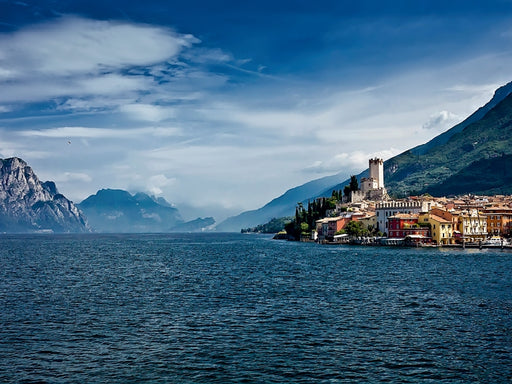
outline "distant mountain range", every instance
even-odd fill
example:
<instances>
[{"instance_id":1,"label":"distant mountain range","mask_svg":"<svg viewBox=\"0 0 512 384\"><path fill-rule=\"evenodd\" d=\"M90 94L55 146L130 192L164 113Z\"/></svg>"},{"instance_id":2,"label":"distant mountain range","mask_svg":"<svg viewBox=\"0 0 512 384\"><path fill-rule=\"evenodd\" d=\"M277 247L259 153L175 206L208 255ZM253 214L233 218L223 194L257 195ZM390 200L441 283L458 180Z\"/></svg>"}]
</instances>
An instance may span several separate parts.
<instances>
[{"instance_id":1,"label":"distant mountain range","mask_svg":"<svg viewBox=\"0 0 512 384\"><path fill-rule=\"evenodd\" d=\"M398 197L413 194L430 193L437 196L458 193L492 194L497 193L512 193L512 181L509 173L512 150L512 133L511 129L512 107L512 82L496 90L491 100L462 122L424 144L416 147L384 162L385 184L390 194ZM297 202L305 203L318 197L331 195L332 190L340 190L351 181L345 171L335 175L321 178L291 189L259 209L245 212L227 219L217 226L217 231L238 231L242 228L252 227L267 222L273 218L293 215ZM359 179L368 175L367 169L355 176Z\"/></svg>"},{"instance_id":2,"label":"distant mountain range","mask_svg":"<svg viewBox=\"0 0 512 384\"><path fill-rule=\"evenodd\" d=\"M144 193L137 193L133 195L126 191L117 189L103 189L83 200L78 206L85 214L92 228L98 232L137 233L160 232L192 232L204 230L215 223L214 218L199 218L189 222L184 222L178 210L164 199L148 195Z\"/></svg>"},{"instance_id":3,"label":"distant mountain range","mask_svg":"<svg viewBox=\"0 0 512 384\"><path fill-rule=\"evenodd\" d=\"M89 232L112 233L182 232L193 232L207 230L216 222L210 217L184 222L178 210L162 198L156 198L143 193L132 195L124 190L103 189L76 205L59 192L54 182L41 182L24 160L16 158L0 159L0 232L9 233L85 233Z\"/></svg>"},{"instance_id":4,"label":"distant mountain range","mask_svg":"<svg viewBox=\"0 0 512 384\"><path fill-rule=\"evenodd\" d=\"M74 233L81 233L92 232L85 217L73 203L57 191L55 183L51 182L41 182L31 168L21 158L0 159L0 232L15 233L33 232Z\"/></svg>"},{"instance_id":5,"label":"distant mountain range","mask_svg":"<svg viewBox=\"0 0 512 384\"><path fill-rule=\"evenodd\" d=\"M385 161L384 166L385 185L391 195L398 197L416 194L429 193L435 196L469 193L480 194L512 194L512 82L497 90L491 100L461 123L426 143ZM215 222L213 218L200 218L184 223L178 210L162 198L156 198L143 193L131 194L123 190L103 189L76 205L58 192L54 182L40 182L31 168L21 159L15 157L8 159L0 159L0 232L131 232L183 232L210 230ZM330 196L332 190L340 190L351 181L345 171L334 175L314 180L289 190L259 209L228 218L216 227L216 231L235 231L265 223L275 218L293 215L297 202L303 203L321 196ZM369 174L366 170L355 176L359 179Z\"/></svg>"}]
</instances>

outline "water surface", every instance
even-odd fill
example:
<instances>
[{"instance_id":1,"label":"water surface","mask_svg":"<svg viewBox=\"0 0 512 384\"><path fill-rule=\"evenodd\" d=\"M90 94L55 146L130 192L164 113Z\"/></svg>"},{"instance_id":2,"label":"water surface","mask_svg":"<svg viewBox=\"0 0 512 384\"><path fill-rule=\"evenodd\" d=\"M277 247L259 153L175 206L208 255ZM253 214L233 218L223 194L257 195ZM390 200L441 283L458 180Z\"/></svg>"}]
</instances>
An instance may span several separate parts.
<instances>
[{"instance_id":1,"label":"water surface","mask_svg":"<svg viewBox=\"0 0 512 384\"><path fill-rule=\"evenodd\" d=\"M512 253L500 250L452 250L333 246L273 241L267 236L231 234L175 234L171 235L80 235L0 236L0 382L27 383L363 383L504 383L512 380Z\"/></svg>"}]
</instances>

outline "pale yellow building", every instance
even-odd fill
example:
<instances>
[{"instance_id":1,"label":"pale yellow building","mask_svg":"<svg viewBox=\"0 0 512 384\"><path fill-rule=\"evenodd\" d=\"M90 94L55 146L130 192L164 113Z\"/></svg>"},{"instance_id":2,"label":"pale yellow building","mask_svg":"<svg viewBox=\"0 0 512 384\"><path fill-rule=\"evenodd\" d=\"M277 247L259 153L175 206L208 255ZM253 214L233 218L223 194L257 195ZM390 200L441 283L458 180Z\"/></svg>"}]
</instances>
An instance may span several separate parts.
<instances>
[{"instance_id":1,"label":"pale yellow building","mask_svg":"<svg viewBox=\"0 0 512 384\"><path fill-rule=\"evenodd\" d=\"M475 242L487 239L487 216L481 213L476 209L472 209L468 211L463 211L459 214L458 223L458 228L464 241L473 241Z\"/></svg>"},{"instance_id":2,"label":"pale yellow building","mask_svg":"<svg viewBox=\"0 0 512 384\"><path fill-rule=\"evenodd\" d=\"M433 243L437 244L442 245L450 244L454 242L453 235L454 226L452 221L451 214L448 212L437 209L430 212L422 213L419 216L418 223L422 224L430 224L430 234Z\"/></svg>"}]
</instances>

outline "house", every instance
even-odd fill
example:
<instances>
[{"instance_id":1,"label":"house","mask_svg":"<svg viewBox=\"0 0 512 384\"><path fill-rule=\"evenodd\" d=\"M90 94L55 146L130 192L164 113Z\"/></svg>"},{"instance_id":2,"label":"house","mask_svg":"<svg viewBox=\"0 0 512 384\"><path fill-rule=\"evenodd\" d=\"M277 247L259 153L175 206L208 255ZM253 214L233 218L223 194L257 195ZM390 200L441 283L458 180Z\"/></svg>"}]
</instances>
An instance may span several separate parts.
<instances>
[{"instance_id":1,"label":"house","mask_svg":"<svg viewBox=\"0 0 512 384\"><path fill-rule=\"evenodd\" d=\"M324 240L332 240L335 234L343 229L350 221L357 220L365 216L363 213L355 212L357 213L346 212L341 215L336 217L330 217L322 219L316 221L316 227L317 237L319 241Z\"/></svg>"},{"instance_id":2,"label":"house","mask_svg":"<svg viewBox=\"0 0 512 384\"><path fill-rule=\"evenodd\" d=\"M428 212L433 207L434 203L430 200L426 201L414 200L394 200L390 201L380 202L376 204L375 210L377 218L377 229L384 233L388 233L388 218L397 214L418 214L421 212Z\"/></svg>"},{"instance_id":3,"label":"house","mask_svg":"<svg viewBox=\"0 0 512 384\"><path fill-rule=\"evenodd\" d=\"M491 235L509 236L512 223L512 209L507 207L488 207L482 212L487 218L487 232Z\"/></svg>"},{"instance_id":4,"label":"house","mask_svg":"<svg viewBox=\"0 0 512 384\"><path fill-rule=\"evenodd\" d=\"M471 209L467 211L463 211L459 214L458 221L458 229L461 235L463 241L481 241L486 239L487 235L487 216L482 213L476 209Z\"/></svg>"},{"instance_id":5,"label":"house","mask_svg":"<svg viewBox=\"0 0 512 384\"><path fill-rule=\"evenodd\" d=\"M388 238L403 239L407 238L411 239L415 239L427 241L429 237L429 229L425 227L421 227L418 223L419 214L407 214L399 213L395 215L388 217Z\"/></svg>"},{"instance_id":6,"label":"house","mask_svg":"<svg viewBox=\"0 0 512 384\"><path fill-rule=\"evenodd\" d=\"M430 229L430 236L435 244L450 244L454 242L453 238L454 236L454 230L453 213L436 208L430 211L419 215L419 221L420 225L427 225Z\"/></svg>"}]
</instances>

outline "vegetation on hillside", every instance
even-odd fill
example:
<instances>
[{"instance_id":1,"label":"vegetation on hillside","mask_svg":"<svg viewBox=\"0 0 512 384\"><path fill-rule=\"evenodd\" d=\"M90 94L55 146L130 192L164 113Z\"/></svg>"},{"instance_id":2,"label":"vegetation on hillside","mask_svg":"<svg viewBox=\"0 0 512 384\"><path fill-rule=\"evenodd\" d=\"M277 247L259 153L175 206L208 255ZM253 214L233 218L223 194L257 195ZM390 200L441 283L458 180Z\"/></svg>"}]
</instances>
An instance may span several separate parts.
<instances>
[{"instance_id":1,"label":"vegetation on hillside","mask_svg":"<svg viewBox=\"0 0 512 384\"><path fill-rule=\"evenodd\" d=\"M329 198L323 197L316 199L312 202L308 202L306 209L302 203L297 204L294 220L289 223L284 227L289 237L296 239L300 239L301 237L310 236L312 231L316 228L316 221L326 217L329 210L334 210L338 204L342 202L344 196L349 196L351 191L357 191L359 188L358 182L356 176L351 176L349 185L345 186L343 190L333 190Z\"/></svg>"},{"instance_id":2,"label":"vegetation on hillside","mask_svg":"<svg viewBox=\"0 0 512 384\"><path fill-rule=\"evenodd\" d=\"M242 228L241 233L261 233L268 234L277 233L284 230L285 226L289 223L293 221L293 217L283 217L281 218L275 218L271 219L268 223L259 225L255 227L243 229Z\"/></svg>"},{"instance_id":3,"label":"vegetation on hillside","mask_svg":"<svg viewBox=\"0 0 512 384\"><path fill-rule=\"evenodd\" d=\"M507 156L512 155L512 95L509 95L480 120L469 125L462 131L452 136L447 143L433 148L423 155L415 155L410 150L385 162L385 183L390 194L399 197L427 192L437 195L459 193L483 193L489 191L489 183L504 186L503 180L497 171L500 166L500 158L507 160ZM479 167L487 167L489 172L483 179L479 179ZM507 191L512 184L507 181ZM455 185L456 179L464 185L459 184ZM458 190L451 190L455 186Z\"/></svg>"}]
</instances>

